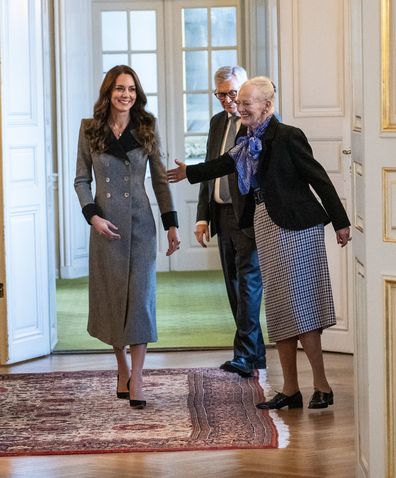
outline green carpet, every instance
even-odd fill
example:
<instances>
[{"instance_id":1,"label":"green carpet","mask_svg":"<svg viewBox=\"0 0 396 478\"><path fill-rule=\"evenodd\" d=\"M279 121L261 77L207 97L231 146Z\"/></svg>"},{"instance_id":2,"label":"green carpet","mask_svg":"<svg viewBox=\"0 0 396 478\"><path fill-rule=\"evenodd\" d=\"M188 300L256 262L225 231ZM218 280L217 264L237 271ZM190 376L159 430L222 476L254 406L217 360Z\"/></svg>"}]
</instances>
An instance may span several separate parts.
<instances>
[{"instance_id":1,"label":"green carpet","mask_svg":"<svg viewBox=\"0 0 396 478\"><path fill-rule=\"evenodd\" d=\"M158 342L149 344L149 348L181 348L232 347L235 328L227 298L223 276L221 271L195 271L193 272L166 272L157 274L157 312ZM90 336L86 331L88 312L88 278L79 279L63 279L57 281L57 301L58 343L54 351L86 350L109 349L109 346ZM266 342L268 343L263 310L262 306L261 321Z\"/></svg>"}]
</instances>

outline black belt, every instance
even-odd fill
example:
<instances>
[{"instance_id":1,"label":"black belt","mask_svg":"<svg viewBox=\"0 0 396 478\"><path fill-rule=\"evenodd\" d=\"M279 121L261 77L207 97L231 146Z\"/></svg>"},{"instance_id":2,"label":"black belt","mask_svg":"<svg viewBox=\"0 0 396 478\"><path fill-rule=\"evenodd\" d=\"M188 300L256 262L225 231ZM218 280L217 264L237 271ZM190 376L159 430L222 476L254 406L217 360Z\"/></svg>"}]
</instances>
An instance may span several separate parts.
<instances>
[{"instance_id":1,"label":"black belt","mask_svg":"<svg viewBox=\"0 0 396 478\"><path fill-rule=\"evenodd\" d=\"M254 191L254 195L255 203L258 204L263 203L264 201L264 196L261 190L259 189L255 189Z\"/></svg>"}]
</instances>

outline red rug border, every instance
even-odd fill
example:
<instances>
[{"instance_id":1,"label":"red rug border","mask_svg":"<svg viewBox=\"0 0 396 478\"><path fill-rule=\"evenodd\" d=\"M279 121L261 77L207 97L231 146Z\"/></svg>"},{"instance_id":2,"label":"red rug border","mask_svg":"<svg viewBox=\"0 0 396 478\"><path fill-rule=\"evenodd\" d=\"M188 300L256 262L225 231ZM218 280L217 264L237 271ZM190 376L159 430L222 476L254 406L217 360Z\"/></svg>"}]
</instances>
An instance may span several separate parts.
<instances>
[{"instance_id":1,"label":"red rug border","mask_svg":"<svg viewBox=\"0 0 396 478\"><path fill-rule=\"evenodd\" d=\"M18 457L41 456L56 456L79 455L114 454L121 453L119 454L132 453L153 453L193 451L216 451L239 450L264 450L272 449L276 450L280 448L272 445L258 446L259 445L246 446L245 445L239 446L230 446L208 447L186 447L161 449L149 448L132 449L102 450L86 450L62 452L48 452L50 451L42 452L12 453L0 453L0 457Z\"/></svg>"},{"instance_id":2,"label":"red rug border","mask_svg":"<svg viewBox=\"0 0 396 478\"><path fill-rule=\"evenodd\" d=\"M258 450L279 449L279 433L275 422L272 420L273 439L270 444L261 446L257 445L232 445L228 446L222 445L217 447L209 446L185 447L161 448L128 448L109 450L98 449L82 450L56 451L46 451L8 452L4 452L0 451L0 458L9 457L55 456L86 455L108 454L143 453L160 453L202 451L253 450ZM97 370L74 370L60 371L38 372L28 372L4 374L0 374L1 377L8 379L12 377L33 375L52 374L57 374L80 373L87 374L101 372L111 372L113 369L101 369ZM171 369L187 372L192 369L200 370L211 369L217 369L217 367L193 367L189 368L181 367L160 367L162 368L145 369L143 373L152 371L159 372L165 371ZM259 385L259 393L264 397L263 389L258 379L255 377L251 379ZM270 412L262 410L263 415Z\"/></svg>"}]
</instances>

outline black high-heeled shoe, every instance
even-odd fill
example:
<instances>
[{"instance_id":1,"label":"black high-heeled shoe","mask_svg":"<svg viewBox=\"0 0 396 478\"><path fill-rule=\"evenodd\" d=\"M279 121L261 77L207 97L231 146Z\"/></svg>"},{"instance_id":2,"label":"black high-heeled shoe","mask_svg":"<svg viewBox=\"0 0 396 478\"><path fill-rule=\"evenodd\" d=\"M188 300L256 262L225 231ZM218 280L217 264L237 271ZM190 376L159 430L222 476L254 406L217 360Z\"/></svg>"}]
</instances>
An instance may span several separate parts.
<instances>
[{"instance_id":1,"label":"black high-heeled shoe","mask_svg":"<svg viewBox=\"0 0 396 478\"><path fill-rule=\"evenodd\" d=\"M284 394L279 392L272 399L268 401L262 402L257 404L256 407L262 409L279 409L288 406L289 409L299 408L303 408L303 401L302 396L300 390L294 394L290 396Z\"/></svg>"},{"instance_id":2,"label":"black high-heeled shoe","mask_svg":"<svg viewBox=\"0 0 396 478\"><path fill-rule=\"evenodd\" d=\"M332 390L330 388L330 392L324 392L317 390L315 390L311 398L309 403L308 408L313 409L317 409L326 408L330 405L333 405L334 401L334 395Z\"/></svg>"},{"instance_id":3,"label":"black high-heeled shoe","mask_svg":"<svg viewBox=\"0 0 396 478\"><path fill-rule=\"evenodd\" d=\"M127 386L128 392L119 392L118 389L119 379L119 375L117 375L117 388L116 395L117 393L117 398L122 399L129 399L129 393L130 381L130 377L127 382Z\"/></svg>"},{"instance_id":4,"label":"black high-heeled shoe","mask_svg":"<svg viewBox=\"0 0 396 478\"><path fill-rule=\"evenodd\" d=\"M129 402L131 407L135 409L144 409L146 406L146 401L144 400L140 400L130 399Z\"/></svg>"}]
</instances>

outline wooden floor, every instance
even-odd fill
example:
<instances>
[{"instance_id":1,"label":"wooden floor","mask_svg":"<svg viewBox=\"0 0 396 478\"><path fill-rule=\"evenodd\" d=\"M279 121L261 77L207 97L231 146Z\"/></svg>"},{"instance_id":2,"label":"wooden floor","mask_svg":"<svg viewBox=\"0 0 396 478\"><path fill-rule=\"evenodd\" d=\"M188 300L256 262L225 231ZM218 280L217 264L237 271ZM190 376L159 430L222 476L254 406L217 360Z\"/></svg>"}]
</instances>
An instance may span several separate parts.
<instances>
[{"instance_id":1,"label":"wooden floor","mask_svg":"<svg viewBox=\"0 0 396 478\"><path fill-rule=\"evenodd\" d=\"M78 478L82 477L109 478L137 477L142 478L190 478L289 477L314 477L351 478L355 476L354 424L353 411L353 356L337 354L325 354L328 377L335 394L335 405L326 410L308 410L306 406L312 390L310 369L304 354L299 352L300 387L305 401L305 408L301 410L282 410L278 412L289 428L291 437L289 446L285 449L267 450L248 450L193 452L175 452L56 456L0 458L0 478ZM88 354L84 355L56 355L8 367L0 367L0 373L36 372L76 370L115 369L112 354ZM170 352L166 353L152 352L147 355L146 368L181 367L206 367L217 366L230 357L231 351L209 352ZM281 388L282 383L280 367L275 349L269 349L268 354L268 379L274 389Z\"/></svg>"}]
</instances>

